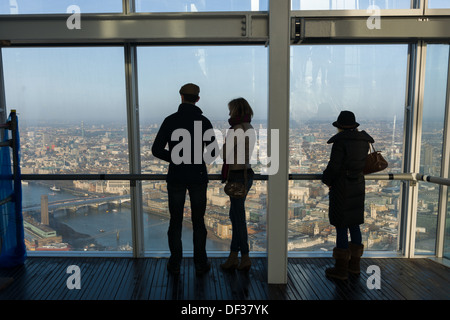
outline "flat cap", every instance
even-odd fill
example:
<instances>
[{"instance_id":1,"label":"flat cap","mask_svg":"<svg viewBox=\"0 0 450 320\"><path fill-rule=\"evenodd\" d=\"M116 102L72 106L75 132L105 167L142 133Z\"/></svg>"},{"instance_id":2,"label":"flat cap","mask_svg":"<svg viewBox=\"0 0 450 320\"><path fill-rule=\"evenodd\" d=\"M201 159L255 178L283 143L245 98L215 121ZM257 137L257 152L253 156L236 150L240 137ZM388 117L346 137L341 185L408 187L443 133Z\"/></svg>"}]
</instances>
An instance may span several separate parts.
<instances>
[{"instance_id":1,"label":"flat cap","mask_svg":"<svg viewBox=\"0 0 450 320\"><path fill-rule=\"evenodd\" d=\"M182 94L197 95L198 97L200 90L200 88L196 85L192 83L188 83L184 85L183 85L180 90L179 93Z\"/></svg>"}]
</instances>

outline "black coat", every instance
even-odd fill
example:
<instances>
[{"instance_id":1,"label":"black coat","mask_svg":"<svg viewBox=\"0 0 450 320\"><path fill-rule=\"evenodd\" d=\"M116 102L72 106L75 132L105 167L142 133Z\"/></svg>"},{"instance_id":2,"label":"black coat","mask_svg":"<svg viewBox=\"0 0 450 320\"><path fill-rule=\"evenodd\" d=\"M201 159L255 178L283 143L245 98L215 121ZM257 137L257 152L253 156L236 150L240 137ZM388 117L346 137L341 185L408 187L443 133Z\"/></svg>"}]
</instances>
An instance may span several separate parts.
<instances>
[{"instance_id":1,"label":"black coat","mask_svg":"<svg viewBox=\"0 0 450 320\"><path fill-rule=\"evenodd\" d=\"M170 163L166 181L177 183L204 183L208 182L207 171L203 156L204 148L212 142L216 143L214 135L209 141L203 141L203 136L206 130L213 129L211 122L203 115L200 108L192 104L187 103L183 103L179 106L178 111L166 117L161 126L154 141L152 148L152 154L156 157ZM179 144L183 142L182 138L172 140L172 133L178 129L184 129L189 133L190 139L185 141L190 148L181 148ZM183 156L183 151L190 152L191 157L188 162L174 163L172 157L172 151L179 155ZM195 133L195 122L201 122L201 131ZM197 148L197 143L201 143L200 148ZM194 140L200 138L202 142ZM164 148L168 145L168 150Z\"/></svg>"},{"instance_id":2,"label":"black coat","mask_svg":"<svg viewBox=\"0 0 450 320\"><path fill-rule=\"evenodd\" d=\"M330 187L329 194L329 217L330 223L336 227L346 227L363 224L364 218L365 182L363 172L367 155L369 150L369 142L374 143L373 138L364 131L350 130L345 130L331 137L327 143L333 144L329 162L326 169L323 173L322 182Z\"/></svg>"}]
</instances>

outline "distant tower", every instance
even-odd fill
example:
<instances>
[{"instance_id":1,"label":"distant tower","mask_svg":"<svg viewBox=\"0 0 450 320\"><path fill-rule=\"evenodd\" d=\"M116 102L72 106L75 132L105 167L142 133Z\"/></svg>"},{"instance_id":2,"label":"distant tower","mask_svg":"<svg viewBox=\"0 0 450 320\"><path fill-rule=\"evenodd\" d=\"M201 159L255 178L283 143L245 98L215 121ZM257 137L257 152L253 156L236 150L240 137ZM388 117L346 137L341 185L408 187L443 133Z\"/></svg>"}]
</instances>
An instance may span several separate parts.
<instances>
[{"instance_id":1,"label":"distant tower","mask_svg":"<svg viewBox=\"0 0 450 320\"><path fill-rule=\"evenodd\" d=\"M49 221L48 204L48 195L41 195L41 224L45 225L49 225Z\"/></svg>"},{"instance_id":2,"label":"distant tower","mask_svg":"<svg viewBox=\"0 0 450 320\"><path fill-rule=\"evenodd\" d=\"M48 146L50 141L49 136L48 134L44 133L42 135L42 144L43 148L47 147Z\"/></svg>"},{"instance_id":3,"label":"distant tower","mask_svg":"<svg viewBox=\"0 0 450 320\"><path fill-rule=\"evenodd\" d=\"M84 122L83 120L81 123L81 135L83 139L85 137Z\"/></svg>"},{"instance_id":4,"label":"distant tower","mask_svg":"<svg viewBox=\"0 0 450 320\"><path fill-rule=\"evenodd\" d=\"M395 145L395 136L396 120L396 115L394 115L393 127L392 140L392 147L396 146Z\"/></svg>"},{"instance_id":5,"label":"distant tower","mask_svg":"<svg viewBox=\"0 0 450 320\"><path fill-rule=\"evenodd\" d=\"M425 144L424 148L423 146L424 152L424 157L423 172L426 174L433 174L432 170L433 168L433 148L431 145L427 144Z\"/></svg>"},{"instance_id":6,"label":"distant tower","mask_svg":"<svg viewBox=\"0 0 450 320\"><path fill-rule=\"evenodd\" d=\"M377 212L376 209L375 204L372 203L370 206L370 215L372 219L376 220L377 216Z\"/></svg>"},{"instance_id":7,"label":"distant tower","mask_svg":"<svg viewBox=\"0 0 450 320\"><path fill-rule=\"evenodd\" d=\"M319 229L318 222L315 222L314 231L314 236L318 235L320 230Z\"/></svg>"},{"instance_id":8,"label":"distant tower","mask_svg":"<svg viewBox=\"0 0 450 320\"><path fill-rule=\"evenodd\" d=\"M396 120L396 115L394 115L393 128L392 137L391 154L391 158L394 159L395 145L395 136Z\"/></svg>"},{"instance_id":9,"label":"distant tower","mask_svg":"<svg viewBox=\"0 0 450 320\"><path fill-rule=\"evenodd\" d=\"M371 231L369 234L369 236L367 242L367 247L370 248L373 246L374 240L374 235Z\"/></svg>"}]
</instances>

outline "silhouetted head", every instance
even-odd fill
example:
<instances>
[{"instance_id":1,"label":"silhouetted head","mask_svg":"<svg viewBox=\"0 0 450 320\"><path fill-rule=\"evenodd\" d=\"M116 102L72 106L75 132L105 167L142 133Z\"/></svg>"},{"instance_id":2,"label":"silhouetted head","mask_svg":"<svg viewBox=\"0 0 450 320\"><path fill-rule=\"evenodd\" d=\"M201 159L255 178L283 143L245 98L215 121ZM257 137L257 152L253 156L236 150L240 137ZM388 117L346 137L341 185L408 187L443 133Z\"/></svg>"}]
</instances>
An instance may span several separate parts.
<instances>
[{"instance_id":1,"label":"silhouetted head","mask_svg":"<svg viewBox=\"0 0 450 320\"><path fill-rule=\"evenodd\" d=\"M336 121L331 124L339 129L354 129L358 127L359 123L356 122L354 113L350 111L341 111Z\"/></svg>"},{"instance_id":2,"label":"silhouetted head","mask_svg":"<svg viewBox=\"0 0 450 320\"><path fill-rule=\"evenodd\" d=\"M187 83L180 88L179 92L182 98L183 103L184 102L191 103L195 104L199 99L199 94L200 90L199 86L196 85L192 83Z\"/></svg>"},{"instance_id":3,"label":"silhouetted head","mask_svg":"<svg viewBox=\"0 0 450 320\"><path fill-rule=\"evenodd\" d=\"M247 116L251 119L253 116L253 111L251 107L247 101L243 98L236 98L238 99L231 100L228 104L229 111L229 115L232 117L242 117Z\"/></svg>"}]
</instances>

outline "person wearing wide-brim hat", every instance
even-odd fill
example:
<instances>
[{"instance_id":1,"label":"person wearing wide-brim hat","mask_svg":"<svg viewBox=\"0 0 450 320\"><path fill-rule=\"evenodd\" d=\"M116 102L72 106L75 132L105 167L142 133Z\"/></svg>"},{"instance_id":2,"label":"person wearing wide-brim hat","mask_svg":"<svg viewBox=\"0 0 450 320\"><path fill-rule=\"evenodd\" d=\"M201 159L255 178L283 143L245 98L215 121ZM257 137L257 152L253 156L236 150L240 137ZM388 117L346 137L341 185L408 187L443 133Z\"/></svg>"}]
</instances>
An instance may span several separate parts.
<instances>
[{"instance_id":1,"label":"person wearing wide-brim hat","mask_svg":"<svg viewBox=\"0 0 450 320\"><path fill-rule=\"evenodd\" d=\"M327 166L323 173L322 182L329 186L329 223L336 227L336 246L333 250L333 257L335 261L335 267L326 269L326 276L344 280L348 278L348 273L360 274L360 258L363 252L363 248L361 233L359 226L364 223L365 182L363 172L367 155L369 150L369 144L374 142L373 138L364 131L357 130L359 124L356 120L353 111L342 111L333 125L340 131L328 140L327 144L333 144L329 161ZM348 241L348 232L350 230L351 242Z\"/></svg>"}]
</instances>

